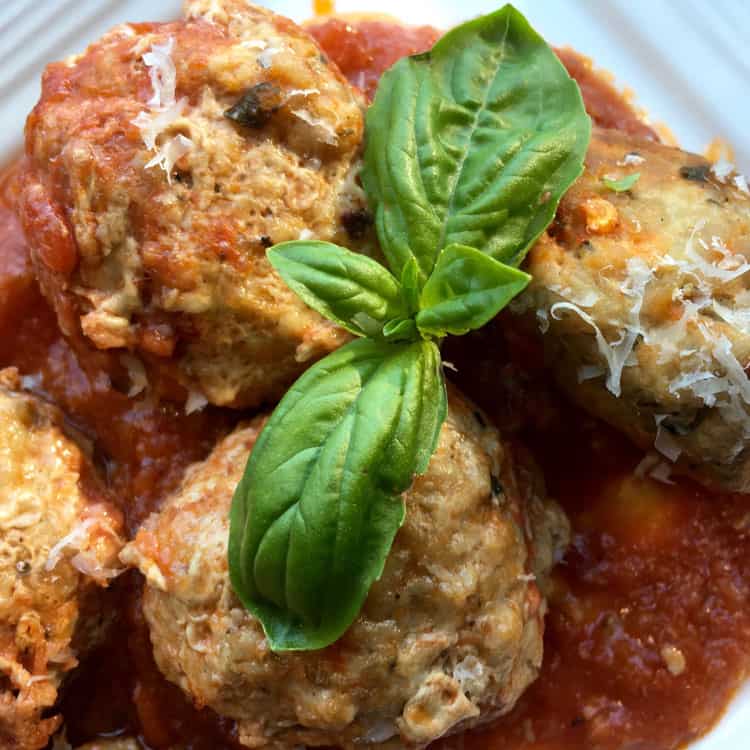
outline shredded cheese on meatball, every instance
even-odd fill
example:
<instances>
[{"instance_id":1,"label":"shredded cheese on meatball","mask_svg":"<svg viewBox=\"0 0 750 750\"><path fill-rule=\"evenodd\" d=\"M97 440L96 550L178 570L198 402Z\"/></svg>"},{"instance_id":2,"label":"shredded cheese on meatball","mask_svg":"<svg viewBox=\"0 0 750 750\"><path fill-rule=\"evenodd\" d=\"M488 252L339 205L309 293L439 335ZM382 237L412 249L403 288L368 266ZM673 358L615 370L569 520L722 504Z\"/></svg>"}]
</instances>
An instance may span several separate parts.
<instances>
[{"instance_id":1,"label":"shredded cheese on meatball","mask_svg":"<svg viewBox=\"0 0 750 750\"><path fill-rule=\"evenodd\" d=\"M729 184L731 175L731 184L740 191L746 194L750 194L750 187L745 176L741 174L737 173L735 165L723 158L712 164L711 171L716 179L725 184Z\"/></svg>"},{"instance_id":2,"label":"shredded cheese on meatball","mask_svg":"<svg viewBox=\"0 0 750 750\"><path fill-rule=\"evenodd\" d=\"M659 362L666 363L678 356L682 364L680 374L669 383L669 392L680 399L680 393L691 393L709 408L716 408L725 420L738 425L739 433L732 458L736 458L750 435L750 382L727 337L709 329L706 319L718 319L744 333L750 333L750 289L733 295L730 302L714 299L723 286L739 279L750 271L750 263L741 255L733 253L719 236L713 235L707 240L699 237L707 222L700 220L689 234L681 260L667 255L652 270L642 258L630 258L626 265L627 274L620 287L622 293L633 300L626 323L615 340L608 341L594 316L581 307L594 308L597 295L586 295L587 299L572 300L566 289L551 286L550 290L562 297L564 301L553 304L548 311L551 317L559 321L562 311L574 312L593 329L598 350L606 365L590 364L579 368L577 381L582 382L607 374L606 388L616 397L620 396L623 369L636 364L634 349L639 337L656 351ZM647 286L660 270L677 273L673 298L682 308L680 318L666 325L648 326L640 318ZM677 461L682 452L679 440L666 429L663 423L668 415L656 415L655 449L671 462ZM685 341L689 332L696 332L695 325L703 341L686 348ZM727 176L732 170L717 163L717 174ZM537 315L542 323L547 318Z\"/></svg>"},{"instance_id":3,"label":"shredded cheese on meatball","mask_svg":"<svg viewBox=\"0 0 750 750\"><path fill-rule=\"evenodd\" d=\"M598 349L608 365L607 389L618 398L621 394L621 383L623 367L635 365L632 356L637 339L644 333L639 320L646 286L653 277L653 273L641 258L632 258L627 261L628 277L621 287L622 292L633 299L628 323L617 341L608 342L592 317L577 305L570 302L555 303L550 310L552 317L559 320L559 310L571 310L594 329Z\"/></svg>"},{"instance_id":4,"label":"shredded cheese on meatball","mask_svg":"<svg viewBox=\"0 0 750 750\"><path fill-rule=\"evenodd\" d=\"M682 452L682 448L672 434L664 427L664 422L670 415L663 414L661 415L655 415L655 420L657 427L657 432L654 446L659 453L674 463L678 459Z\"/></svg>"},{"instance_id":5,"label":"shredded cheese on meatball","mask_svg":"<svg viewBox=\"0 0 750 750\"><path fill-rule=\"evenodd\" d=\"M143 62L148 67L153 90L153 97L147 102L153 109L160 109L169 107L175 103L176 79L176 69L171 57L174 46L174 38L170 37L164 45L152 45L151 50L143 55Z\"/></svg>"},{"instance_id":6,"label":"shredded cheese on meatball","mask_svg":"<svg viewBox=\"0 0 750 750\"><path fill-rule=\"evenodd\" d=\"M156 152L153 158L144 165L147 169L157 166L161 167L167 175L167 180L171 185L171 174L177 161L190 151L195 144L181 133L158 145L158 139L175 121L182 117L187 103L187 98L176 99L176 70L171 54L174 48L174 38L170 37L164 45L154 44L142 58L149 71L153 93L147 103L151 109L139 113L133 122L140 131L144 143L148 150Z\"/></svg>"},{"instance_id":7,"label":"shredded cheese on meatball","mask_svg":"<svg viewBox=\"0 0 750 750\"><path fill-rule=\"evenodd\" d=\"M97 534L103 534L117 538L117 534L112 527L106 515L100 512L79 521L68 534L63 537L50 549L44 566L45 572L52 572L63 558L65 550L74 550L75 552L70 561L71 565L81 573L96 580L105 580L116 577L123 573L125 569L105 567L97 556L96 552L91 549Z\"/></svg>"}]
</instances>

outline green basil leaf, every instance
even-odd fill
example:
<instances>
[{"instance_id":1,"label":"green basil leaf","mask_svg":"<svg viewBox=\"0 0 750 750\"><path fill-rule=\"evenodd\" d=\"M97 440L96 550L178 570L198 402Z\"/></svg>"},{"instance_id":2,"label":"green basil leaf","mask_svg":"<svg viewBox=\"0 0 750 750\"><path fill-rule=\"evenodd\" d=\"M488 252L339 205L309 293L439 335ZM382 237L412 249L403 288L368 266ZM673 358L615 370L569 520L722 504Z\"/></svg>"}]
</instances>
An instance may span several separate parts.
<instances>
[{"instance_id":1,"label":"green basil leaf","mask_svg":"<svg viewBox=\"0 0 750 750\"><path fill-rule=\"evenodd\" d=\"M411 341L419 338L419 334L415 320L412 318L397 318L387 322L383 327L382 332L383 337L389 341Z\"/></svg>"},{"instance_id":2,"label":"green basil leaf","mask_svg":"<svg viewBox=\"0 0 750 750\"><path fill-rule=\"evenodd\" d=\"M399 282L379 263L368 257L330 243L319 241L292 241L278 244L267 251L269 261L287 284L308 306L356 335L374 337L380 335L384 322L406 313Z\"/></svg>"},{"instance_id":3,"label":"green basil leaf","mask_svg":"<svg viewBox=\"0 0 750 750\"><path fill-rule=\"evenodd\" d=\"M402 271L401 280L402 295L409 313L414 315L419 309L419 299L421 286L419 280L419 270L415 258L412 256L405 264Z\"/></svg>"},{"instance_id":4,"label":"green basil leaf","mask_svg":"<svg viewBox=\"0 0 750 750\"><path fill-rule=\"evenodd\" d=\"M490 320L529 284L531 277L518 269L501 263L471 247L459 245L451 245L443 250L439 256L433 272L423 290L421 300L422 308L415 319L418 327L423 334L441 337L448 334L461 335L470 330L478 329Z\"/></svg>"},{"instance_id":5,"label":"green basil leaf","mask_svg":"<svg viewBox=\"0 0 750 750\"><path fill-rule=\"evenodd\" d=\"M230 518L229 563L232 584L243 604L259 618L273 650L302 650L324 648L342 635L356 617L373 582L381 575L392 541L405 516L401 495L411 484L415 475L425 472L435 447L447 407L438 349L433 343L421 340L407 345L364 340L353 341L312 366L290 389L271 416L251 454L242 480L235 493Z\"/></svg>"},{"instance_id":6,"label":"green basil leaf","mask_svg":"<svg viewBox=\"0 0 750 750\"><path fill-rule=\"evenodd\" d=\"M615 192L625 192L631 189L640 178L640 172L636 172L619 179L615 179L605 176L602 179L603 184L609 189Z\"/></svg>"},{"instance_id":7,"label":"green basil leaf","mask_svg":"<svg viewBox=\"0 0 750 750\"><path fill-rule=\"evenodd\" d=\"M455 242L474 247L505 263L519 265L527 250L551 221L561 196L581 173L591 130L578 87L549 47L518 11L508 5L499 11L461 25L444 36L430 52L397 62L381 79L373 105L367 113L367 141L362 179L376 217L376 228L384 252L394 273L398 276L410 257L416 258L422 284L429 277L439 250Z\"/></svg>"}]
</instances>

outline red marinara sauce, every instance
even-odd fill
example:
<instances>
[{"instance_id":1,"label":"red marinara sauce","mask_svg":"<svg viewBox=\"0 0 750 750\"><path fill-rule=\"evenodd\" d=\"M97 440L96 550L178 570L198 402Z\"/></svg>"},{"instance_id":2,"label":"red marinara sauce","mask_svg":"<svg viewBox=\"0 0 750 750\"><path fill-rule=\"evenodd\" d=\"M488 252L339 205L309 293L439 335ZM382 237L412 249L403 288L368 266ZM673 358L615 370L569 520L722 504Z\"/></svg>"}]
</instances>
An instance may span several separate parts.
<instances>
[{"instance_id":1,"label":"red marinara sauce","mask_svg":"<svg viewBox=\"0 0 750 750\"><path fill-rule=\"evenodd\" d=\"M669 486L634 477L633 470L641 457L614 431L570 407L551 389L538 353L501 320L487 329L451 342L446 357L458 365L457 381L507 431L529 445L543 469L552 495L564 505L574 528L573 544L550 587L543 673L511 713L493 727L437 743L442 749L523 750L672 750L712 727L747 672L750 650L750 506L740 498L712 495L685 481ZM80 356L59 332L55 319L38 290L14 209L16 166L0 180L0 367L14 365L95 439L103 470L122 501L131 531L177 485L187 464L202 458L242 415L212 408L187 417L180 407L138 395L131 398L103 355ZM131 733L156 750L178 746L195 750L234 748L232 724L207 710L196 710L156 669L139 606L140 582L134 573L117 582L121 621L110 643L83 666L62 702L69 738L75 745L103 734ZM431 27L407 28L385 21L349 22L333 19L309 27L330 57L371 97L380 74L399 57L427 49L440 35ZM580 56L566 49L558 54L579 83L595 123L655 139L626 100Z\"/></svg>"}]
</instances>

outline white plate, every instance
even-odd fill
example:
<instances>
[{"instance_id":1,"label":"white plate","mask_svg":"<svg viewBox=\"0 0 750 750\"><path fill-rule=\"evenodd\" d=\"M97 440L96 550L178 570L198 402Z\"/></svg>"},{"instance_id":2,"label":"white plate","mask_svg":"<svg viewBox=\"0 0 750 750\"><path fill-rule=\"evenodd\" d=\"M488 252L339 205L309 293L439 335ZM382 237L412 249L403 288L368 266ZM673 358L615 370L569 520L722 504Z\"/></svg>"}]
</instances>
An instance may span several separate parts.
<instances>
[{"instance_id":1,"label":"white plate","mask_svg":"<svg viewBox=\"0 0 750 750\"><path fill-rule=\"evenodd\" d=\"M750 99L747 95L750 73L750 13L745 0L514 0L515 4L551 43L570 45L593 58L600 67L617 72L617 82L638 92L638 103L648 111L653 122L667 124L684 148L699 152L716 136L734 145L737 164L750 173ZM20 149L24 117L39 95L39 77L46 63L81 49L111 26L123 21L159 21L178 17L181 0L0 0L0 160L8 160ZM434 0L408 3L400 0L338 0L337 10L375 10L399 16L405 21L447 27L469 17L497 9L503 0ZM721 723L704 739L694 744L690 750L740 750L750 746L750 685L735 700ZM299 20L310 16L311 0L266 0L266 6Z\"/></svg>"}]
</instances>

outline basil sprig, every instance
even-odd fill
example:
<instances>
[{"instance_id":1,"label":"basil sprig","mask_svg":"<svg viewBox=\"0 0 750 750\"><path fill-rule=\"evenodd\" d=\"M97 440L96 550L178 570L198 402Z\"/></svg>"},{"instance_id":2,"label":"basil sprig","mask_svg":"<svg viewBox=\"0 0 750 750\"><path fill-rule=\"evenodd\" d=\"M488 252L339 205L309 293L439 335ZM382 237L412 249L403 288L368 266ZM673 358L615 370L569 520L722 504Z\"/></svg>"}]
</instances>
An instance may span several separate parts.
<instances>
[{"instance_id":1,"label":"basil sprig","mask_svg":"<svg viewBox=\"0 0 750 750\"><path fill-rule=\"evenodd\" d=\"M284 396L261 433L234 496L230 520L229 567L232 584L241 601L260 620L273 650L321 649L338 639L355 619L373 582L379 577L405 512L402 496L417 475L425 472L436 446L447 407L438 343L445 335L459 335L485 324L528 284L530 277L517 268L530 246L551 221L561 196L581 173L591 128L578 89L552 51L514 8L508 7L458 27L441 39L429 53L402 60L384 75L366 119L366 146L362 182L375 215L378 238L390 270L374 260L327 242L292 241L271 247L267 255L274 268L307 305L359 337L311 367Z\"/></svg>"}]
</instances>

